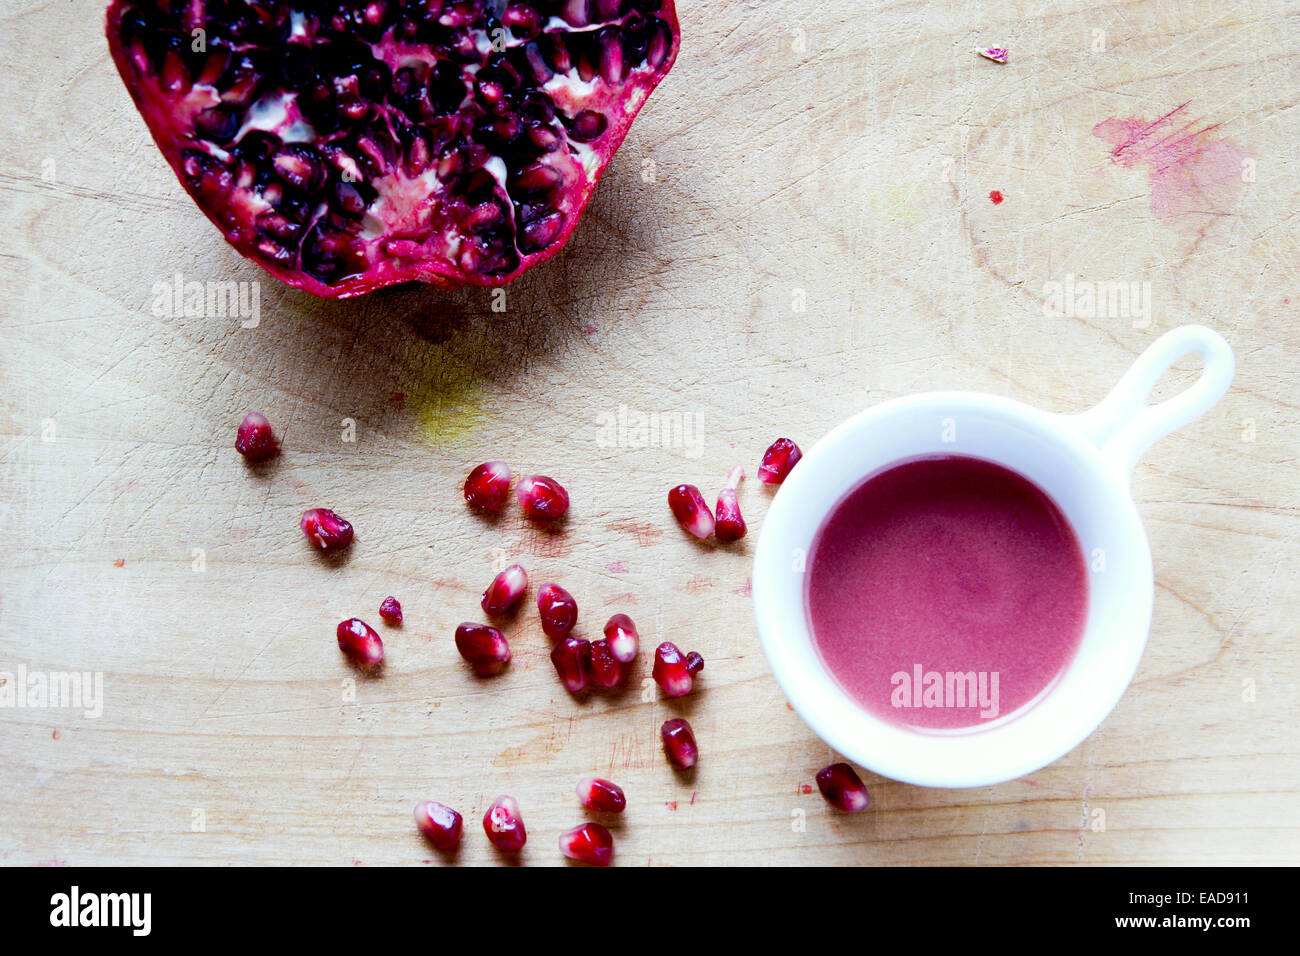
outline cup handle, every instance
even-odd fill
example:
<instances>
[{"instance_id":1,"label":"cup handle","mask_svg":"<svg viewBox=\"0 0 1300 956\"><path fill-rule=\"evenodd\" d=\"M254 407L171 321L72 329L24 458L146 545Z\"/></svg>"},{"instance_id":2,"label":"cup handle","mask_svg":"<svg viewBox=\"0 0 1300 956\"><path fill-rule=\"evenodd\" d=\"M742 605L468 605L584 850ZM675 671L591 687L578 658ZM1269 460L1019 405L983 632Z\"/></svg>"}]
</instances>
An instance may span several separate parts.
<instances>
[{"instance_id":1,"label":"cup handle","mask_svg":"<svg viewBox=\"0 0 1300 956\"><path fill-rule=\"evenodd\" d=\"M1216 404L1225 393L1234 375L1235 363L1231 348L1220 334L1203 325L1186 325L1165 333L1143 352L1105 398L1094 408L1073 417L1079 428L1127 478L1148 446L1169 433L1194 421ZM1171 398L1154 405L1147 405L1147 399L1160 377L1178 360L1190 354L1199 355L1203 361L1203 372L1193 385Z\"/></svg>"}]
</instances>

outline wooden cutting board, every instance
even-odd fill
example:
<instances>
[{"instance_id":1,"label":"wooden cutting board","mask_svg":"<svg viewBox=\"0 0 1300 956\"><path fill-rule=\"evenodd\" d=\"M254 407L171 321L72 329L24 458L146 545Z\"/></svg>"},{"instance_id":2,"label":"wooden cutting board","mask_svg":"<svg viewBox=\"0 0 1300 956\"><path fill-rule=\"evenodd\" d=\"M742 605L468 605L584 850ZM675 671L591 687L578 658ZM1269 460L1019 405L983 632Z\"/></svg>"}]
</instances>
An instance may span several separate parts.
<instances>
[{"instance_id":1,"label":"wooden cutting board","mask_svg":"<svg viewBox=\"0 0 1300 956\"><path fill-rule=\"evenodd\" d=\"M1300 863L1296 347L1300 17L1293 3L887 3L685 2L681 59L642 113L564 254L510 286L502 314L488 292L397 288L348 302L321 302L283 286L234 253L188 199L155 149L110 62L94 5L11 3L2 17L0 396L0 671L102 673L102 715L53 708L0 709L0 858L9 863L440 863L411 825L412 804L433 797L466 814L462 863L495 862L477 820L498 792L518 797L531 835L524 862L556 864L556 834L583 819L572 786L591 772L620 781L632 805L616 834L622 864ZM665 490L685 480L714 493L734 463L753 469L770 439L787 434L807 446L863 406L923 389L983 389L1063 412L1091 406L1159 333L1190 320L1214 325L1234 344L1240 368L1227 398L1201 421L1152 447L1132 481L1154 550L1157 590L1151 640L1135 683L1098 732L1055 764L1016 782L965 791L927 790L867 775L874 806L855 818L831 813L811 784L834 755L787 706L759 651L748 588L754 535L735 548L699 548L674 526ZM708 658L698 693L676 707L641 693L576 703L558 686L533 614L508 629L517 656L507 675L487 683L468 677L451 641L499 562L510 559L576 594L589 635L615 610L633 615L649 648L668 638ZM565 482L574 504L563 533L537 531L512 510L495 525L466 513L459 488L470 466L492 457ZM178 273L184 280L258 282L260 322L166 314L154 302ZM382 679L356 681L335 647L334 624L354 614L370 619L390 592L404 603L406 625L384 632L389 662ZM296 524L302 509L333 506L356 523L359 538L345 561L328 565L309 552ZM254 472L232 450L235 426L248 409L262 409L284 435L284 456ZM704 753L693 780L674 778L658 748L660 722L689 715ZM751 479L740 497L752 529L760 528L770 496ZM618 430L619 417L690 424L679 436ZM1165 378L1157 398L1186 385L1197 372L1190 361ZM991 44L1010 49L1004 66L975 55Z\"/></svg>"}]
</instances>

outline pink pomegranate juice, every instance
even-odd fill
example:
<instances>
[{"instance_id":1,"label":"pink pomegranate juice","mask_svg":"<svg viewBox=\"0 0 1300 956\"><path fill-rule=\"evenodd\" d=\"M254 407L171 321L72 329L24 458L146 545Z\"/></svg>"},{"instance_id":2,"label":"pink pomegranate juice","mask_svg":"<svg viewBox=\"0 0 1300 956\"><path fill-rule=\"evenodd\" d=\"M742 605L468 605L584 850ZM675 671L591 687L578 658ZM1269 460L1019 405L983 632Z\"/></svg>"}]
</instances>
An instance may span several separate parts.
<instances>
[{"instance_id":1,"label":"pink pomegranate juice","mask_svg":"<svg viewBox=\"0 0 1300 956\"><path fill-rule=\"evenodd\" d=\"M869 712L893 723L926 728L972 727L1014 712L1052 684L1070 662L1081 642L1087 611L1088 589L1083 551L1069 523L1054 502L1031 481L994 463L963 456L936 456L907 461L870 477L838 503L813 541L807 577L807 605L811 632L823 661L842 687Z\"/></svg>"}]
</instances>

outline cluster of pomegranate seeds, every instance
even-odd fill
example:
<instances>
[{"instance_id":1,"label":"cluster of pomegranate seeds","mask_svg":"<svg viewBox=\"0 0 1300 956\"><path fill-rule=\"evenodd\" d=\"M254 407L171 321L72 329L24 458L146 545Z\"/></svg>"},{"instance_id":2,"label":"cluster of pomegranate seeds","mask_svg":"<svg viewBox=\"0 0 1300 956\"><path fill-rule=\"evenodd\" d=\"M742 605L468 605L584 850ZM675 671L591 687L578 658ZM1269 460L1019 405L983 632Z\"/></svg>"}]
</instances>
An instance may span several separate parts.
<instances>
[{"instance_id":1,"label":"cluster of pomegranate seeds","mask_svg":"<svg viewBox=\"0 0 1300 956\"><path fill-rule=\"evenodd\" d=\"M476 675L483 677L493 676L502 672L511 659L511 654L508 642L502 632L490 626L471 622L465 622L459 625L455 633L455 641L458 652L471 667Z\"/></svg>"},{"instance_id":2,"label":"cluster of pomegranate seeds","mask_svg":"<svg viewBox=\"0 0 1300 956\"><path fill-rule=\"evenodd\" d=\"M837 763L825 767L816 774L816 781L823 796L832 806L841 811L849 813L856 813L866 809L869 804L869 794L863 782L851 766L845 763Z\"/></svg>"},{"instance_id":3,"label":"cluster of pomegranate seeds","mask_svg":"<svg viewBox=\"0 0 1300 956\"><path fill-rule=\"evenodd\" d=\"M423 801L414 807L414 819L418 828L429 840L435 848L445 851L453 849L459 844L462 835L463 823L461 815L456 811L442 804L432 801Z\"/></svg>"},{"instance_id":4,"label":"cluster of pomegranate seeds","mask_svg":"<svg viewBox=\"0 0 1300 956\"><path fill-rule=\"evenodd\" d=\"M300 525L307 538L325 554L332 554L345 548L352 542L354 535L353 527L350 523L331 510L322 508L314 508L303 512Z\"/></svg>"},{"instance_id":5,"label":"cluster of pomegranate seeds","mask_svg":"<svg viewBox=\"0 0 1300 956\"><path fill-rule=\"evenodd\" d=\"M544 633L553 640L567 636L576 624L578 612L577 602L568 591L553 582L542 586L538 593L537 603Z\"/></svg>"},{"instance_id":6,"label":"cluster of pomegranate seeds","mask_svg":"<svg viewBox=\"0 0 1300 956\"><path fill-rule=\"evenodd\" d=\"M510 612L519 602L527 589L528 577L525 569L520 564L514 564L497 574L482 595L481 605L485 613L493 617L503 616Z\"/></svg>"},{"instance_id":7,"label":"cluster of pomegranate seeds","mask_svg":"<svg viewBox=\"0 0 1300 956\"><path fill-rule=\"evenodd\" d=\"M652 675L655 682L669 697L680 697L690 693L693 688L694 675L703 669L704 661L700 654L693 652L684 655L678 647L671 642L663 642L656 649Z\"/></svg>"},{"instance_id":8,"label":"cluster of pomegranate seeds","mask_svg":"<svg viewBox=\"0 0 1300 956\"><path fill-rule=\"evenodd\" d=\"M557 585L546 585L538 597L544 632L558 640L552 651L551 659L561 681L571 693L579 694L591 687L603 690L613 690L626 686L630 665L639 650L636 626L626 614L614 614L605 626L603 638L591 641L568 636L577 618L577 606L571 595Z\"/></svg>"},{"instance_id":9,"label":"cluster of pomegranate seeds","mask_svg":"<svg viewBox=\"0 0 1300 956\"><path fill-rule=\"evenodd\" d=\"M555 479L540 475L522 478L516 487L516 496L526 515L534 520L551 521L558 519L567 512L569 505L569 497L567 491Z\"/></svg>"},{"instance_id":10,"label":"cluster of pomegranate seeds","mask_svg":"<svg viewBox=\"0 0 1300 956\"><path fill-rule=\"evenodd\" d=\"M729 543L744 537L747 531L747 527L740 510L736 488L745 476L743 467L738 466L729 473L726 485L719 495L716 505L715 535L720 542Z\"/></svg>"},{"instance_id":11,"label":"cluster of pomegranate seeds","mask_svg":"<svg viewBox=\"0 0 1300 956\"><path fill-rule=\"evenodd\" d=\"M668 494L668 504L674 516L684 530L701 540L705 540L713 533L715 526L715 519L699 489L695 485L683 484L672 488Z\"/></svg>"},{"instance_id":12,"label":"cluster of pomegranate seeds","mask_svg":"<svg viewBox=\"0 0 1300 956\"><path fill-rule=\"evenodd\" d=\"M576 791L581 804L585 809L597 812L612 813L621 813L626 807L626 797L621 787L611 781L594 777L585 777L577 783Z\"/></svg>"},{"instance_id":13,"label":"cluster of pomegranate seeds","mask_svg":"<svg viewBox=\"0 0 1300 956\"><path fill-rule=\"evenodd\" d=\"M614 850L613 836L608 829L599 823L587 822L561 834L559 838L559 849L563 856L574 861L596 866L608 866L612 862Z\"/></svg>"},{"instance_id":14,"label":"cluster of pomegranate seeds","mask_svg":"<svg viewBox=\"0 0 1300 956\"><path fill-rule=\"evenodd\" d=\"M634 660L639 650L639 636L635 624L627 614L618 613L610 617L604 628L604 638L614 659L620 663L627 664Z\"/></svg>"},{"instance_id":15,"label":"cluster of pomegranate seeds","mask_svg":"<svg viewBox=\"0 0 1300 956\"><path fill-rule=\"evenodd\" d=\"M515 853L522 849L525 844L527 836L517 801L511 796L501 795L489 806L483 818L483 826L488 839L498 850L508 853Z\"/></svg>"},{"instance_id":16,"label":"cluster of pomegranate seeds","mask_svg":"<svg viewBox=\"0 0 1300 956\"><path fill-rule=\"evenodd\" d=\"M673 767L679 770L689 770L698 763L698 747L690 724L683 718L675 718L667 721L661 726L661 736L666 756Z\"/></svg>"},{"instance_id":17,"label":"cluster of pomegranate seeds","mask_svg":"<svg viewBox=\"0 0 1300 956\"><path fill-rule=\"evenodd\" d=\"M579 694L586 690L591 679L592 664L591 655L591 644L587 640L571 637L564 637L555 644L550 656L555 669L563 684L570 693Z\"/></svg>"},{"instance_id":18,"label":"cluster of pomegranate seeds","mask_svg":"<svg viewBox=\"0 0 1300 956\"><path fill-rule=\"evenodd\" d=\"M236 249L282 280L318 296L344 297L412 279L445 287L503 285L558 252L576 226L600 177L643 103L674 62L680 34L672 0L312 0L110 0L106 30L113 59L152 136L194 200Z\"/></svg>"},{"instance_id":19,"label":"cluster of pomegranate seeds","mask_svg":"<svg viewBox=\"0 0 1300 956\"><path fill-rule=\"evenodd\" d=\"M377 668L383 662L383 644L377 632L364 622L357 618L350 618L340 623L337 628L337 640L340 650L359 666L368 669Z\"/></svg>"},{"instance_id":20,"label":"cluster of pomegranate seeds","mask_svg":"<svg viewBox=\"0 0 1300 956\"><path fill-rule=\"evenodd\" d=\"M498 513L508 499L511 471L506 462L494 461L481 464L473 469L467 478L464 487L464 496L467 503L475 509L492 514Z\"/></svg>"},{"instance_id":21,"label":"cluster of pomegranate seeds","mask_svg":"<svg viewBox=\"0 0 1300 956\"><path fill-rule=\"evenodd\" d=\"M379 614L384 621L392 625L400 625L403 621L403 616L400 602L394 596L389 595L382 602L379 609Z\"/></svg>"},{"instance_id":22,"label":"cluster of pomegranate seeds","mask_svg":"<svg viewBox=\"0 0 1300 956\"><path fill-rule=\"evenodd\" d=\"M280 442L274 437L270 423L264 415L251 411L243 420L237 429L236 449L246 459L251 462L263 462L279 453Z\"/></svg>"},{"instance_id":23,"label":"cluster of pomegranate seeds","mask_svg":"<svg viewBox=\"0 0 1300 956\"><path fill-rule=\"evenodd\" d=\"M780 485L788 476L802 456L800 449L794 442L786 438L777 438L764 453L757 475L762 483L770 485Z\"/></svg>"}]
</instances>

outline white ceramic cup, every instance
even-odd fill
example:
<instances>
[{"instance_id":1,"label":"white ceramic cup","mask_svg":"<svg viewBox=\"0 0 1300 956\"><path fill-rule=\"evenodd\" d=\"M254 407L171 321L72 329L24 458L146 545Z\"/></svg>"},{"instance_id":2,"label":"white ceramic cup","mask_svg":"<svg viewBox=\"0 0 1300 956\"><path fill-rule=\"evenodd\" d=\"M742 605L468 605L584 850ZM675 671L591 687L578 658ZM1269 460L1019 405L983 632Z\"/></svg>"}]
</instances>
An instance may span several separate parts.
<instances>
[{"instance_id":1,"label":"white ceramic cup","mask_svg":"<svg viewBox=\"0 0 1300 956\"><path fill-rule=\"evenodd\" d=\"M776 495L765 518L754 560L753 593L759 635L770 667L791 704L818 735L839 753L874 772L901 781L933 787L970 787L1014 779L1049 764L1080 744L1114 708L1134 675L1147 641L1154 598L1153 571L1148 541L1128 486L1132 469L1149 444L1202 415L1223 396L1234 374L1234 359L1226 340L1207 327L1191 325L1171 330L1149 346L1100 405L1076 416L1049 413L1010 399L970 391L925 393L880 403L835 428L800 460ZM831 675L813 643L806 606L806 561L816 534L836 504L869 477L904 460L935 454L964 455L995 462L1032 480L1055 501L1074 528L1090 569L1086 627L1078 653L1058 679L1032 702L990 723L954 731L911 728L881 721L855 702ZM1202 357L1204 368L1195 384L1160 404L1146 405L1154 385L1172 364L1191 353Z\"/></svg>"}]
</instances>

